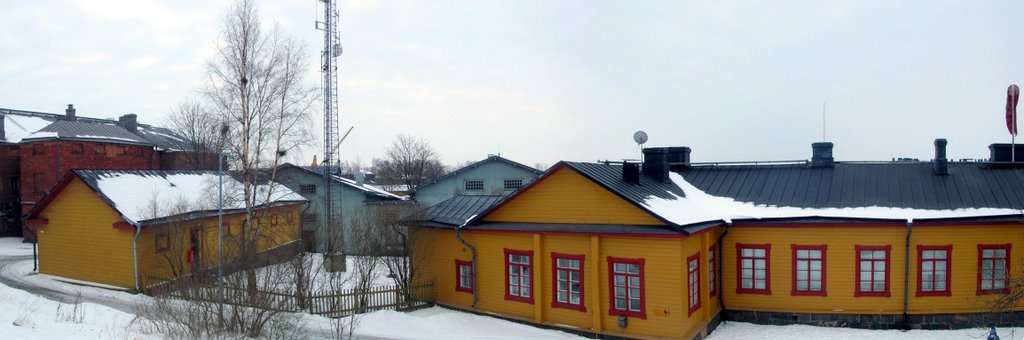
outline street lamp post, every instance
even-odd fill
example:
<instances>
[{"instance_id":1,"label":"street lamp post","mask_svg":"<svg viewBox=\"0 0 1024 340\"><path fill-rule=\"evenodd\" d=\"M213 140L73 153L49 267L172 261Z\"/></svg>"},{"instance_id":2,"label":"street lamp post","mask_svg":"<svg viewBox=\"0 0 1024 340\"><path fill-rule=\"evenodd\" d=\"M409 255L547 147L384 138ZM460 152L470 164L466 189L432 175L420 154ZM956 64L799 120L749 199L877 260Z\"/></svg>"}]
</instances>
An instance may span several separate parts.
<instances>
[{"instance_id":1,"label":"street lamp post","mask_svg":"<svg viewBox=\"0 0 1024 340\"><path fill-rule=\"evenodd\" d=\"M221 125L220 132L220 141L218 147L218 279L219 293L218 318L222 325L224 321L223 314L224 290L223 268L224 264L223 253L223 176L224 142L229 129L226 123Z\"/></svg>"}]
</instances>

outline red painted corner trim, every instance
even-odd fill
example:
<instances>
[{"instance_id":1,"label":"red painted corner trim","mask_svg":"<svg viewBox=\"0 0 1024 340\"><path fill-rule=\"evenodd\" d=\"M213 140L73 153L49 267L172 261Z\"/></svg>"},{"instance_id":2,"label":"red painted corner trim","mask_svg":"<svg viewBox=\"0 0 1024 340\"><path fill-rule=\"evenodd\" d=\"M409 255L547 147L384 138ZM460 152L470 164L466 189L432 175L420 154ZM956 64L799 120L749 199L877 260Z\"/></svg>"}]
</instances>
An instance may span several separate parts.
<instances>
[{"instance_id":1,"label":"red painted corner trim","mask_svg":"<svg viewBox=\"0 0 1024 340\"><path fill-rule=\"evenodd\" d=\"M630 316L645 319L647 318L646 311L645 272L645 258L622 258L607 256L606 258L608 267L607 278L608 276L609 315L618 316ZM613 268L615 263L635 264L639 265L640 297L640 311L636 312L628 311L628 301L626 311L614 309L614 281Z\"/></svg>"},{"instance_id":2,"label":"red painted corner trim","mask_svg":"<svg viewBox=\"0 0 1024 340\"><path fill-rule=\"evenodd\" d=\"M736 259L736 294L756 294L771 295L771 244L755 244L735 243L736 251L735 255ZM742 248L765 249L765 289L746 289L742 288Z\"/></svg>"},{"instance_id":3,"label":"red painted corner trim","mask_svg":"<svg viewBox=\"0 0 1024 340\"><path fill-rule=\"evenodd\" d=\"M551 284L552 289L551 304L551 308L563 308L583 312L587 311L585 302L586 290L585 254L566 254L551 252L551 273L552 277ZM568 303L557 302L557 259L563 259L578 260L580 264L579 272L580 274L580 297L579 304L575 305Z\"/></svg>"},{"instance_id":4,"label":"red painted corner trim","mask_svg":"<svg viewBox=\"0 0 1024 340\"><path fill-rule=\"evenodd\" d=\"M512 301L517 301L532 304L534 303L535 293L537 289L534 278L536 277L535 264L533 250L515 250L504 248L504 254L505 286L505 300ZM530 296L527 298L511 295L510 289L509 274L509 255L522 255L528 257L529 265L528 270L530 274L529 285L530 283Z\"/></svg>"},{"instance_id":5,"label":"red painted corner trim","mask_svg":"<svg viewBox=\"0 0 1024 340\"><path fill-rule=\"evenodd\" d=\"M120 221L122 222L116 222L112 224L113 228L114 229L119 230L134 231L135 228L136 227L126 222Z\"/></svg>"},{"instance_id":6,"label":"red painted corner trim","mask_svg":"<svg viewBox=\"0 0 1024 340\"><path fill-rule=\"evenodd\" d=\"M891 251L892 245L878 246L871 246L855 245L855 258L857 262L854 267L854 284L855 286L854 297L890 297L891 293L890 284L892 280L891 273L891 259L892 261ZM885 251L885 287L883 292L862 292L860 289L860 252L863 250L881 250Z\"/></svg>"},{"instance_id":7,"label":"red painted corner trim","mask_svg":"<svg viewBox=\"0 0 1024 340\"><path fill-rule=\"evenodd\" d=\"M454 286L456 291L472 293L472 286L467 288L465 287L461 287L460 282L461 277L460 274L460 266L465 265L470 266L471 274L471 285L475 284L475 274L472 270L472 262L463 260L455 259L455 277Z\"/></svg>"},{"instance_id":8,"label":"red painted corner trim","mask_svg":"<svg viewBox=\"0 0 1024 340\"><path fill-rule=\"evenodd\" d=\"M803 245L791 244L791 296L827 296L827 244L817 245ZM821 262L821 292L807 291L800 291L796 289L797 285L797 250L820 250L822 255Z\"/></svg>"},{"instance_id":9,"label":"red painted corner trim","mask_svg":"<svg viewBox=\"0 0 1024 340\"><path fill-rule=\"evenodd\" d=\"M917 265L916 280L917 288L915 296L917 297L932 296L951 296L951 292L952 288L951 284L952 268L951 270L952 260L952 250L953 246L949 244L950 245L934 246L917 245ZM935 292L926 292L922 291L922 263L923 265L922 252L925 250L946 250L946 264L945 291Z\"/></svg>"},{"instance_id":10,"label":"red painted corner trim","mask_svg":"<svg viewBox=\"0 0 1024 340\"><path fill-rule=\"evenodd\" d=\"M1009 243L1005 244L978 244L977 263L976 295L1001 294L1009 293L1009 273L1012 267L1011 260L1011 252L1012 244ZM1001 289L992 289L984 290L981 288L982 274L982 257L984 249L1006 249L1006 262L1005 267L1007 271L1007 274L1005 278L1005 288Z\"/></svg>"},{"instance_id":11,"label":"red painted corner trim","mask_svg":"<svg viewBox=\"0 0 1024 340\"><path fill-rule=\"evenodd\" d=\"M44 225L48 225L48 219L28 219L30 220L26 220L26 224L33 227Z\"/></svg>"}]
</instances>

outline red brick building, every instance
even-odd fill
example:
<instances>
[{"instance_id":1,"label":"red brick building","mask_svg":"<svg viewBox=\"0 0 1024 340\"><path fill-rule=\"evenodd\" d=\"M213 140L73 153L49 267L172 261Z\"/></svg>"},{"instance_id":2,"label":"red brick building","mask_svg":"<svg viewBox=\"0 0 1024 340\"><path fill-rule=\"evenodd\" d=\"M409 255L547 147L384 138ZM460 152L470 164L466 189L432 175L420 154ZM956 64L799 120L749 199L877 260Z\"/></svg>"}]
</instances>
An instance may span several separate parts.
<instances>
[{"instance_id":1,"label":"red brick building","mask_svg":"<svg viewBox=\"0 0 1024 340\"><path fill-rule=\"evenodd\" d=\"M216 155L197 157L187 151L185 140L168 129L138 123L136 114L128 114L114 120L78 117L73 106L69 104L64 115L4 109L0 109L0 195L0 234L16 234L20 229L26 238L32 239L33 235L22 229L21 214L27 212L54 187L65 174L74 169L132 170L210 170L216 168Z\"/></svg>"}]
</instances>

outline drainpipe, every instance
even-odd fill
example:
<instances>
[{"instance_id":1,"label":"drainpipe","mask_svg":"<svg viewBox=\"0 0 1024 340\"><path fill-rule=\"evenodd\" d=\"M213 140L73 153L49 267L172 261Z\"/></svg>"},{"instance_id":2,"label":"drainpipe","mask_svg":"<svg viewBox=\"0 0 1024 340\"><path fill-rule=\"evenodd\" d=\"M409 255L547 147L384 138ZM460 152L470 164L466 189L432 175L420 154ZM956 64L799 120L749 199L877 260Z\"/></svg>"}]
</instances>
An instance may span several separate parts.
<instances>
[{"instance_id":1,"label":"drainpipe","mask_svg":"<svg viewBox=\"0 0 1024 340\"><path fill-rule=\"evenodd\" d=\"M470 220L474 219L477 215L473 215L464 222L463 224L456 228L455 233L457 239L465 246L471 251L471 262L473 274L472 277L472 286L473 292L472 307L476 308L477 303L478 299L477 280L477 272L476 249L470 244L461 237L460 232L466 227Z\"/></svg>"},{"instance_id":2,"label":"drainpipe","mask_svg":"<svg viewBox=\"0 0 1024 340\"><path fill-rule=\"evenodd\" d=\"M904 282L903 311L903 322L905 329L908 325L909 321L909 281L909 276L910 264L909 260L910 246L910 239L913 227L913 220L908 218L906 225L905 250Z\"/></svg>"},{"instance_id":3,"label":"drainpipe","mask_svg":"<svg viewBox=\"0 0 1024 340\"><path fill-rule=\"evenodd\" d=\"M717 262L717 269L716 284L720 289L722 286L720 283L722 282L723 266L722 256L723 252L722 246L724 238L728 233L732 224L731 220L725 223L725 229L723 233L719 236L717 243L717 254L715 254ZM718 297L721 309L724 311L725 309L724 298L724 293L721 288L718 292Z\"/></svg>"},{"instance_id":4,"label":"drainpipe","mask_svg":"<svg viewBox=\"0 0 1024 340\"><path fill-rule=\"evenodd\" d=\"M137 242L141 232L141 224L135 226L135 233L132 244L133 256L134 279L135 289L136 293L140 291L139 278L138 262L137 249Z\"/></svg>"}]
</instances>

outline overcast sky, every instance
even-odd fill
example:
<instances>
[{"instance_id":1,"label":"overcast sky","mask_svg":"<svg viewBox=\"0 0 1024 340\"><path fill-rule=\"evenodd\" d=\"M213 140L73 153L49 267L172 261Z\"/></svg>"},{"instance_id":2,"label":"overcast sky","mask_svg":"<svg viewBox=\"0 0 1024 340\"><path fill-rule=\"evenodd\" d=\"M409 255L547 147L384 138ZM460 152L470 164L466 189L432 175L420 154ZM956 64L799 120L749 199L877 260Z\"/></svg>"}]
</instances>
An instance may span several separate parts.
<instances>
[{"instance_id":1,"label":"overcast sky","mask_svg":"<svg viewBox=\"0 0 1024 340\"><path fill-rule=\"evenodd\" d=\"M640 158L631 134L642 129L650 136L647 146L691 146L693 161L786 160L810 158L810 143L822 140L822 102L827 103L826 139L835 143L835 156L838 161L888 160L894 157L932 158L934 138L948 138L950 158L987 158L990 143L1011 141L1003 119L1006 89L1010 83L1024 83L1024 1L698 1L340 1L343 55L340 61L341 125L356 127L343 146L343 159L371 163L400 132L426 138L448 164L478 160L493 152L528 165L550 165L558 161ZM187 0L47 1L0 2L0 107L58 113L73 102L81 115L107 118L137 112L140 122L161 124L167 111L198 88L220 32L220 18L232 1ZM261 0L256 2L266 26L276 23L289 34L306 42L310 57L309 84L319 85L319 53L323 32L313 29L322 7L314 0ZM311 159L315 148L301 157Z\"/></svg>"}]
</instances>

